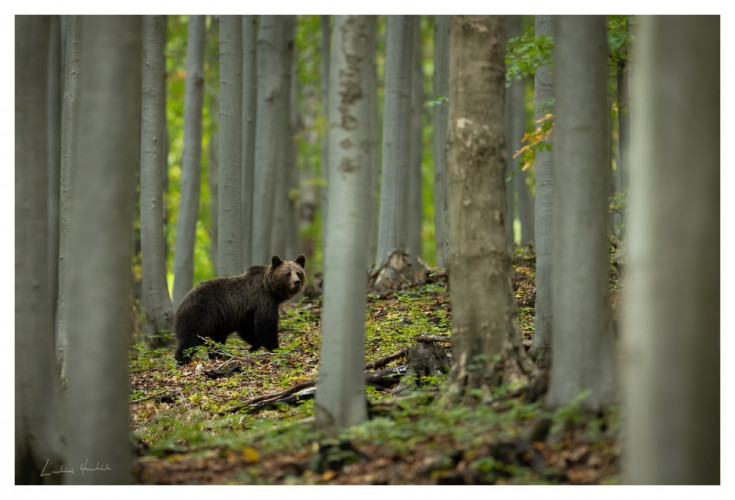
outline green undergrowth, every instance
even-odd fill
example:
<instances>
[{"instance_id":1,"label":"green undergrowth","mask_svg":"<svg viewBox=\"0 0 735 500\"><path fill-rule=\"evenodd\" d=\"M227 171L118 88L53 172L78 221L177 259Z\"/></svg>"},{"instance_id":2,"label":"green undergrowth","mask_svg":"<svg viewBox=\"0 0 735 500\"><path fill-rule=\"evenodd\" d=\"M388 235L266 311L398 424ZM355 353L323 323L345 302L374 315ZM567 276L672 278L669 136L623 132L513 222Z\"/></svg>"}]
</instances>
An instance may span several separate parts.
<instances>
[{"instance_id":1,"label":"green undergrowth","mask_svg":"<svg viewBox=\"0 0 735 500\"><path fill-rule=\"evenodd\" d=\"M598 415L585 415L576 403L554 413L543 408L543 400L529 401L505 388L495 388L490 401L475 405L443 404L446 375L424 380L423 387L397 399L386 389L367 386L369 420L327 438L313 429L314 399L251 411L245 402L317 380L320 359L321 327L321 303L304 300L286 305L279 322L280 350L252 352L233 334L224 346L201 346L190 365L179 368L173 360L173 348L152 349L138 343L130 349L130 397L132 440L136 452L135 475L138 484L482 484L494 483L529 484L571 483L596 484L615 481L617 416L614 410ZM367 295L365 364L375 362L416 344L416 336L450 336L451 313L446 280L440 275L433 275L426 284L384 296ZM533 248L515 252L513 284L521 333L528 342L532 338L535 295ZM237 361L239 370L215 379L206 374L230 360ZM535 444L530 433L541 421L550 437ZM216 347L222 357L210 361L207 348ZM377 369L405 364L405 358L398 358Z\"/></svg>"},{"instance_id":2,"label":"green undergrowth","mask_svg":"<svg viewBox=\"0 0 735 500\"><path fill-rule=\"evenodd\" d=\"M237 442L234 437L243 433L262 433L280 423L311 417L313 413L313 401L266 410L252 415L240 408L244 401L266 394L276 393L317 378L320 355L320 304L303 302L287 306L279 321L280 348L274 352L260 351L251 353L244 342L232 335L225 345L205 345L197 349L192 364L184 367L177 366L172 355L172 348L151 349L142 344L135 344L130 351L131 394L134 438L140 447L150 454L164 455L171 452L213 446L222 441ZM366 363L370 363L415 344L413 337L419 335L449 335L450 323L449 303L445 283L432 283L419 288L399 292L385 298L368 297L366 315ZM203 373L234 357L243 369L224 377L210 378ZM384 392L368 386L367 395L370 401L386 396ZM208 359L207 348L217 350L223 357L213 360ZM394 366L406 361L399 359L385 366Z\"/></svg>"}]
</instances>

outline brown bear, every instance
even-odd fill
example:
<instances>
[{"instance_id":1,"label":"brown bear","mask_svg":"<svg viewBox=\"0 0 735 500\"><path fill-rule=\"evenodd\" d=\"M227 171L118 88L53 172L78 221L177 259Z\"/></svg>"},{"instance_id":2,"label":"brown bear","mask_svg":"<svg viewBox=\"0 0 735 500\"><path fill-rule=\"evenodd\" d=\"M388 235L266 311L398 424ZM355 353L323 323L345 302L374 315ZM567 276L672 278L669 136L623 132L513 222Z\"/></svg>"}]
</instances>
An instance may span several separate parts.
<instances>
[{"instance_id":1,"label":"brown bear","mask_svg":"<svg viewBox=\"0 0 735 500\"><path fill-rule=\"evenodd\" d=\"M278 348L278 306L297 294L305 283L305 257L302 253L293 261L285 261L274 255L269 266L253 266L242 275L217 278L200 283L185 296L176 312L175 331L178 342L175 358L179 364L189 363L192 351L186 351L204 343L203 338L210 338L216 342L224 343L229 335L236 331L240 337L251 345L251 351L263 347L270 351Z\"/></svg>"}]
</instances>

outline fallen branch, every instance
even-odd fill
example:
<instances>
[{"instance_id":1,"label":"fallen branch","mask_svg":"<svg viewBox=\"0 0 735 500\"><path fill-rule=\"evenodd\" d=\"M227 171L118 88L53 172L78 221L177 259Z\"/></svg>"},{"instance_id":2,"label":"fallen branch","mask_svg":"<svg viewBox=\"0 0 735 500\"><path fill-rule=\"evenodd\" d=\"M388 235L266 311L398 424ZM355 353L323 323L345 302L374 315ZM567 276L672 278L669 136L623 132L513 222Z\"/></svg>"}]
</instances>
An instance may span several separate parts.
<instances>
[{"instance_id":1,"label":"fallen branch","mask_svg":"<svg viewBox=\"0 0 735 500\"><path fill-rule=\"evenodd\" d=\"M384 357L367 364L365 367L365 370L372 370L384 366L393 360L398 359L405 356L408 348L405 348L400 351Z\"/></svg>"},{"instance_id":2,"label":"fallen branch","mask_svg":"<svg viewBox=\"0 0 735 500\"><path fill-rule=\"evenodd\" d=\"M406 373L408 364L390 368L374 373L365 373L365 380L366 384L376 387L380 389L385 389L399 382L401 377Z\"/></svg>"},{"instance_id":3,"label":"fallen branch","mask_svg":"<svg viewBox=\"0 0 735 500\"><path fill-rule=\"evenodd\" d=\"M165 394L166 394L167 390L163 390L134 400L132 400L128 403L133 404L139 403L141 402L156 398Z\"/></svg>"},{"instance_id":4,"label":"fallen branch","mask_svg":"<svg viewBox=\"0 0 735 500\"><path fill-rule=\"evenodd\" d=\"M316 380L313 379L302 382L287 390L274 394L260 396L249 400L243 403L244 404L239 407L242 408L263 403L273 402L283 398L285 398L305 389L310 388L316 385Z\"/></svg>"}]
</instances>

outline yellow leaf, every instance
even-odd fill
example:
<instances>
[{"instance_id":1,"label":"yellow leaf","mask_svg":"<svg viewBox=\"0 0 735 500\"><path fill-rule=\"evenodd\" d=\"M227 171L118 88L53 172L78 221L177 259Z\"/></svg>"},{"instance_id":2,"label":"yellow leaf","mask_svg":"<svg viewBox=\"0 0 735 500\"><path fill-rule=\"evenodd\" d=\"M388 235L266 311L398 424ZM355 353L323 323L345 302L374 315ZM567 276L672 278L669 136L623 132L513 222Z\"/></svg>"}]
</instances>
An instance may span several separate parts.
<instances>
[{"instance_id":1,"label":"yellow leaf","mask_svg":"<svg viewBox=\"0 0 735 500\"><path fill-rule=\"evenodd\" d=\"M537 120L536 119L536 123L541 123L549 119L553 116L551 113L547 113L545 116Z\"/></svg>"},{"instance_id":2,"label":"yellow leaf","mask_svg":"<svg viewBox=\"0 0 735 500\"><path fill-rule=\"evenodd\" d=\"M242 451L242 456L247 462L254 463L259 461L259 453L255 448L251 447L245 447Z\"/></svg>"}]
</instances>

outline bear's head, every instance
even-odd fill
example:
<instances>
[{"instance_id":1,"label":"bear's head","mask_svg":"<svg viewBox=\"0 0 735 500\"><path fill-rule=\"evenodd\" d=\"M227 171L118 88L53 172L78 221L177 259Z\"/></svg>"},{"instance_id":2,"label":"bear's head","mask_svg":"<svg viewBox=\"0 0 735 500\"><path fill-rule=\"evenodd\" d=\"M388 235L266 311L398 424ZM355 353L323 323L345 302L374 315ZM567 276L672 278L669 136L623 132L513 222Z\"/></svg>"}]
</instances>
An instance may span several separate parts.
<instances>
[{"instance_id":1,"label":"bear's head","mask_svg":"<svg viewBox=\"0 0 735 500\"><path fill-rule=\"evenodd\" d=\"M299 292L303 286L305 281L305 262L306 258L302 253L293 261L285 261L275 254L271 260L271 265L267 272L267 280L270 289L276 293L281 300L288 300Z\"/></svg>"}]
</instances>

